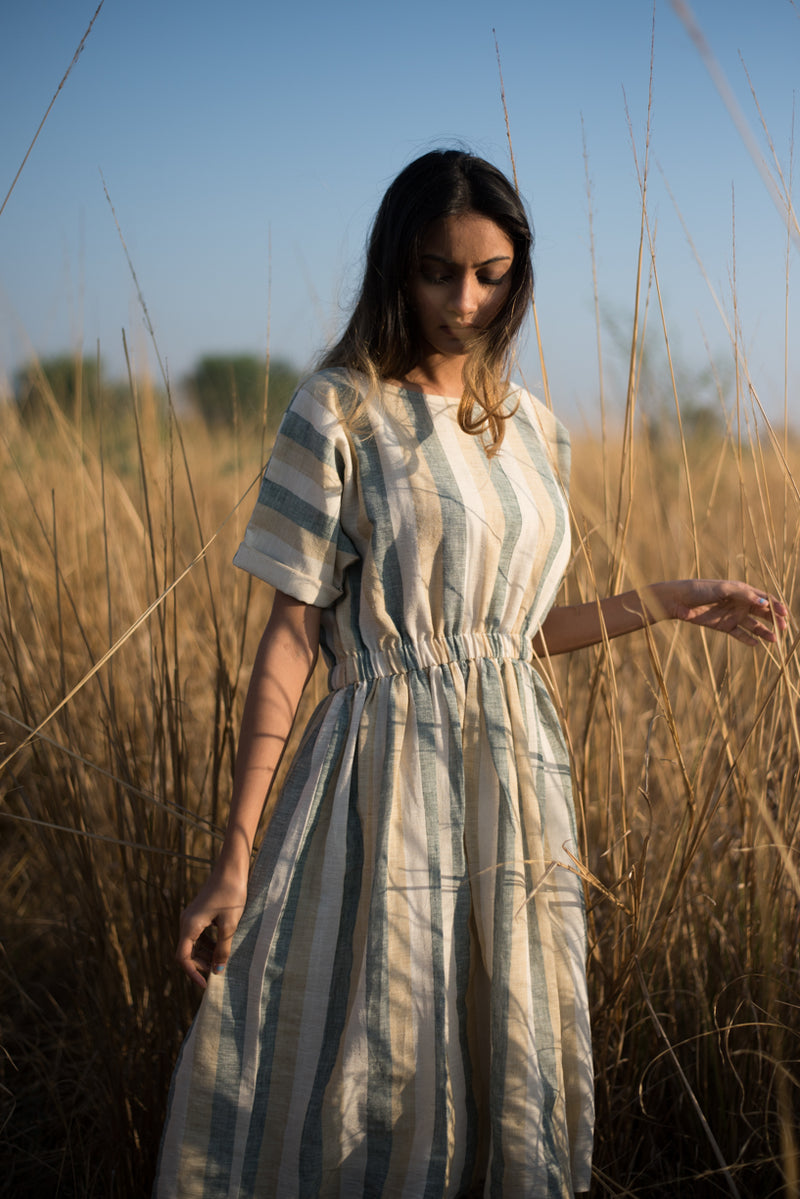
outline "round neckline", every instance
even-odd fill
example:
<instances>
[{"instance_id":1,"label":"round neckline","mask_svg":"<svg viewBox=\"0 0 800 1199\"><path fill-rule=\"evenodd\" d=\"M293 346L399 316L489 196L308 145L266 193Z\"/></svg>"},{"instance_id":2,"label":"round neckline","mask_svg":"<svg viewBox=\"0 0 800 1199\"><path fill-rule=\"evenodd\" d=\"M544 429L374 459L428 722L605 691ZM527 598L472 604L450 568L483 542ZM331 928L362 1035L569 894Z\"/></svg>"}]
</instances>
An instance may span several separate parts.
<instances>
[{"instance_id":1,"label":"round neckline","mask_svg":"<svg viewBox=\"0 0 800 1199\"><path fill-rule=\"evenodd\" d=\"M447 395L442 393L426 392L418 388L413 388L383 381L382 386L388 391L394 392L395 394L416 395L421 396L427 399L435 399L444 400L449 403L460 404L462 397Z\"/></svg>"}]
</instances>

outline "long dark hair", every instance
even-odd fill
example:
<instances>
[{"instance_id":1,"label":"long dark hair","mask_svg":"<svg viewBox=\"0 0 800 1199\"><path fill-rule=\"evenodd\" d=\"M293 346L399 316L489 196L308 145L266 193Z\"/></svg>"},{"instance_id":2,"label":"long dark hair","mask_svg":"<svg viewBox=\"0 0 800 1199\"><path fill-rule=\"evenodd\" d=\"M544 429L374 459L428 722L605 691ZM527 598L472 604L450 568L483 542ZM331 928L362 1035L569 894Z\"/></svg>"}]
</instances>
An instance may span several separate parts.
<instances>
[{"instance_id":1,"label":"long dark hair","mask_svg":"<svg viewBox=\"0 0 800 1199\"><path fill-rule=\"evenodd\" d=\"M420 266L422 244L429 227L438 219L472 212L491 219L513 243L510 290L500 310L472 344L464 366L464 391L459 409L459 424L470 434L489 433L488 453L495 453L502 441L505 421L512 413L505 404L513 346L529 308L533 290L532 252L533 234L522 203L513 186L495 166L463 150L433 150L412 162L400 173L385 193L371 229L362 286L351 318L340 340L324 354L319 367L346 367L363 373L376 387L380 380L401 379L419 362L419 339L409 286Z\"/></svg>"}]
</instances>

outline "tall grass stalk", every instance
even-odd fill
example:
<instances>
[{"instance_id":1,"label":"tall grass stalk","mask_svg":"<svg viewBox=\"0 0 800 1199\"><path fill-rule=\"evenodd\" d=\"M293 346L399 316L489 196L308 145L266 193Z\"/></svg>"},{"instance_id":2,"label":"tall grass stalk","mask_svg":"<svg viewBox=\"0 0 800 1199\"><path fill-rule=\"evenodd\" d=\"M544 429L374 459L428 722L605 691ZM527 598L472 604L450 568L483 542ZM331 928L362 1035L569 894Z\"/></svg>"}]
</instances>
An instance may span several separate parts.
<instances>
[{"instance_id":1,"label":"tall grass stalk","mask_svg":"<svg viewBox=\"0 0 800 1199\"><path fill-rule=\"evenodd\" d=\"M590 971L599 1112L595 1176L596 1194L736 1195L798 1195L798 972L794 951L800 926L798 803L800 748L796 711L798 686L797 633L766 655L744 652L712 634L658 626L642 635L640 645L608 643L555 667L553 681L571 737L583 835L590 920ZM792 607L796 605L800 495L797 488L798 451L784 405L784 427L779 435L768 421L743 348L733 271L730 337L735 383L734 412L721 400L716 436L688 434L672 356L647 201L647 151L640 177L643 240L655 299L675 419L671 432L651 436L638 392L645 334L634 320L622 445L613 473L629 482L611 507L605 482L610 464L577 446L573 499L577 527L592 531L582 537L569 589L588 600L629 578L633 585L662 575L739 576L764 582ZM790 192L784 204L789 244L795 229ZM633 309L641 303L641 255ZM787 311L790 256L786 256Z\"/></svg>"}]
</instances>

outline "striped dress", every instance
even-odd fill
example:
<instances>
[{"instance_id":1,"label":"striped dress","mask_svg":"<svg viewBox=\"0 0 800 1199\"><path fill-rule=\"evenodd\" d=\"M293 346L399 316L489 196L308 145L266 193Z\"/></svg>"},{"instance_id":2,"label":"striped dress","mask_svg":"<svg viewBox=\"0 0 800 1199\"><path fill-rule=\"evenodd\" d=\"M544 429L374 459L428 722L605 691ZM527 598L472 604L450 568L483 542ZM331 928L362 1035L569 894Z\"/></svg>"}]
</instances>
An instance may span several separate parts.
<instances>
[{"instance_id":1,"label":"striped dress","mask_svg":"<svg viewBox=\"0 0 800 1199\"><path fill-rule=\"evenodd\" d=\"M457 425L457 401L387 386L351 417L357 392L343 371L314 375L296 394L282 424L236 564L298 599L322 607L321 644L330 665L330 690L309 723L265 834L227 970L210 981L175 1071L155 1190L158 1199L438 1199L468 1195L528 1199L569 1196L589 1187L593 1107L582 888L574 870L575 828L567 753L558 718L532 661L532 640L550 607L569 557L567 436L552 414L525 391L495 458Z\"/></svg>"}]
</instances>

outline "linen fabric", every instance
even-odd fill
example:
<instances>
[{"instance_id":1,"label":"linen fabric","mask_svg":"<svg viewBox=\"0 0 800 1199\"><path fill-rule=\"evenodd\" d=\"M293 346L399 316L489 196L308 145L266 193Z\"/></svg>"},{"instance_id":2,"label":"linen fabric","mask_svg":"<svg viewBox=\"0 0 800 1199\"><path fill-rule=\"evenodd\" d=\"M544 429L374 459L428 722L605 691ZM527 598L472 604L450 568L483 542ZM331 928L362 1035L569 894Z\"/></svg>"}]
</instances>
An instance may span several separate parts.
<instances>
[{"instance_id":1,"label":"linen fabric","mask_svg":"<svg viewBox=\"0 0 800 1199\"><path fill-rule=\"evenodd\" d=\"M211 978L174 1075L155 1192L158 1199L290 1199L301 1197L441 1199L472 1194L511 1199L562 1197L589 1188L593 1102L582 886L574 868L575 828L568 757L557 715L532 661L534 637L553 601L569 557L567 433L550 412L521 388L508 401L518 406L495 457L457 425L457 401L387 386L365 399L365 383L340 370L312 376L296 394L283 420L236 563L285 593L321 607L321 645L330 665L330 690L309 723L266 831L226 972Z\"/></svg>"}]
</instances>

